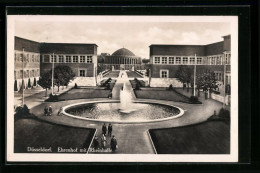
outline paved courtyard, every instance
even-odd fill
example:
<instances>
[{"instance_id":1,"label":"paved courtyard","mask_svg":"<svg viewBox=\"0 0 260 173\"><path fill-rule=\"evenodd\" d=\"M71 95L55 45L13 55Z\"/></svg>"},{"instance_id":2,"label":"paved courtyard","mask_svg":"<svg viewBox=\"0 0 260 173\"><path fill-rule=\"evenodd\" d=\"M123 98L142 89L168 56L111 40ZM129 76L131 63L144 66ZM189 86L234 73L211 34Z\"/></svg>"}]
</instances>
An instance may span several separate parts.
<instances>
[{"instance_id":1,"label":"paved courtyard","mask_svg":"<svg viewBox=\"0 0 260 173\"><path fill-rule=\"evenodd\" d=\"M202 99L202 104L190 104L178 102L171 101L157 100L152 100L155 102L173 105L181 108L185 111L183 115L178 118L165 121L145 123L112 123L113 127L113 133L117 138L119 149L118 147L117 153L132 154L150 154L155 153L152 144L148 134L148 129L166 128L184 126L199 123L207 120L207 118L213 114L215 110L219 110L222 106L222 104L218 102L211 99L206 100ZM58 116L57 113L60 107L65 106L71 104L83 102L88 101L96 101L101 100L105 101L107 100L111 101L111 99L105 98L84 99L72 100L57 102L48 103L43 101L45 97L40 97L44 93L39 93L35 99L35 95L25 98L25 103L31 108L31 112L35 114L39 118L43 120L52 122L53 123L66 125L75 127L94 128L98 129L96 135L100 137L101 135L102 122L91 121L87 120L82 120L66 116ZM125 82L126 89L132 93L133 98L139 101L149 101L151 100L140 99L136 99L133 93L132 88L125 71L120 71L117 81L114 88L112 92L113 96L112 100L118 101L120 95L120 90ZM53 116L43 116L43 111L44 107L51 105L54 111ZM110 143L110 138L108 137L108 142L108 146Z\"/></svg>"}]
</instances>

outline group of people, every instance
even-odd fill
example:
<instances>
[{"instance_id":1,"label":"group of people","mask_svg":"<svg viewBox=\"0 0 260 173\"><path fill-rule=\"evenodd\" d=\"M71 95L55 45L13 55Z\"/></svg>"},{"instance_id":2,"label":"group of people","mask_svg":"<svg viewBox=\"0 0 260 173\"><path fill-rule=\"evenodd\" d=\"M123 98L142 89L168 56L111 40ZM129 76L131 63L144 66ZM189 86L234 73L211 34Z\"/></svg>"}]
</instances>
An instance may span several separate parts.
<instances>
[{"instance_id":1,"label":"group of people","mask_svg":"<svg viewBox=\"0 0 260 173\"><path fill-rule=\"evenodd\" d=\"M111 152L116 152L114 151L118 148L117 143L117 141L114 135L112 135L112 132L113 128L110 122L108 126L108 128L105 123L104 123L102 127L102 135L100 139L101 144L101 148L104 149L108 148L107 147L107 141L106 136L110 137L112 136L111 140L110 141L110 149L113 151ZM96 135L93 141L93 145L95 150L97 150L99 147L99 143L98 138Z\"/></svg>"},{"instance_id":2,"label":"group of people","mask_svg":"<svg viewBox=\"0 0 260 173\"><path fill-rule=\"evenodd\" d=\"M44 115L47 116L51 116L53 112L53 110L51 106L47 107L48 106L45 106L44 111ZM57 115L62 115L62 107L60 107L60 108Z\"/></svg>"},{"instance_id":3,"label":"group of people","mask_svg":"<svg viewBox=\"0 0 260 173\"><path fill-rule=\"evenodd\" d=\"M44 111L44 115L47 116L51 116L53 112L52 108L50 105L49 107L45 106Z\"/></svg>"}]
</instances>

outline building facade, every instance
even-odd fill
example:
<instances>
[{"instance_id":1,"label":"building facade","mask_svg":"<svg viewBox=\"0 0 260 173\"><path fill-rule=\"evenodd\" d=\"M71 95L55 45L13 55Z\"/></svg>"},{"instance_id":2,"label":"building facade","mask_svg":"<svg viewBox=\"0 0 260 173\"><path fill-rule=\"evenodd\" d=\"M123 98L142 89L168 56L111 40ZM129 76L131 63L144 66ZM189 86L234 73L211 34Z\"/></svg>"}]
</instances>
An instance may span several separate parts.
<instances>
[{"instance_id":1,"label":"building facade","mask_svg":"<svg viewBox=\"0 0 260 173\"><path fill-rule=\"evenodd\" d=\"M24 64L24 76L25 86L27 86L28 80L34 77L36 81L39 80L39 76L46 72L52 70L52 65L54 62L54 67L61 65L66 65L70 67L73 71L75 75L74 82L78 84L78 86L95 86L96 84L97 56L97 44L85 44L63 43L40 43L25 39L17 37L15 37L15 80L17 81L18 91L21 86L22 76L20 71L22 71L22 64L21 58L24 54L25 59Z\"/></svg>"},{"instance_id":2,"label":"building facade","mask_svg":"<svg viewBox=\"0 0 260 173\"><path fill-rule=\"evenodd\" d=\"M132 71L141 69L141 57L136 56L134 53L129 50L125 48L121 48L113 53L112 55L105 56L104 63L105 68L109 70L132 70Z\"/></svg>"},{"instance_id":3,"label":"building facade","mask_svg":"<svg viewBox=\"0 0 260 173\"><path fill-rule=\"evenodd\" d=\"M26 88L35 87L37 84L38 79L39 81L40 71L40 44L37 42L32 41L17 37L15 37L14 64L14 91L18 91L22 89L22 79L24 79L24 87Z\"/></svg>"},{"instance_id":4,"label":"building facade","mask_svg":"<svg viewBox=\"0 0 260 173\"><path fill-rule=\"evenodd\" d=\"M230 84L231 80L230 71L231 50L230 35L228 35L223 37L224 41L219 42L207 45L154 45L156 44L150 45L150 62L149 69L150 87L167 87L171 84L176 87L181 87L184 85L176 79L175 76L178 69L181 65L187 65L194 69L195 64L197 72L201 72L207 69L214 71L216 78L219 82L223 84L224 80L224 63L226 67L226 74L225 76L226 80L226 84Z\"/></svg>"}]
</instances>

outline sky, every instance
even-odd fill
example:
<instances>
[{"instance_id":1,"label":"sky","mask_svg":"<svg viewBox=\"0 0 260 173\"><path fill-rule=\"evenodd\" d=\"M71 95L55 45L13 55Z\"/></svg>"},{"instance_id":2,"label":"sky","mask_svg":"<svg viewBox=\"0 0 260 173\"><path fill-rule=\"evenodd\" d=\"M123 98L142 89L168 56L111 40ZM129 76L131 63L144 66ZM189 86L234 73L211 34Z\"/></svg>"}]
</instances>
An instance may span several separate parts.
<instances>
[{"instance_id":1,"label":"sky","mask_svg":"<svg viewBox=\"0 0 260 173\"><path fill-rule=\"evenodd\" d=\"M155 22L138 22L134 21L126 22L108 21L110 22L76 21L31 21L15 21L15 36L39 42L60 43L94 43L98 45L98 54L105 53L111 54L117 50L124 47L133 52L136 56L140 56L142 58L149 58L149 46L152 44L172 44L195 45L203 45L223 41L222 35L223 36L230 34L230 24L227 22Z\"/></svg>"}]
</instances>

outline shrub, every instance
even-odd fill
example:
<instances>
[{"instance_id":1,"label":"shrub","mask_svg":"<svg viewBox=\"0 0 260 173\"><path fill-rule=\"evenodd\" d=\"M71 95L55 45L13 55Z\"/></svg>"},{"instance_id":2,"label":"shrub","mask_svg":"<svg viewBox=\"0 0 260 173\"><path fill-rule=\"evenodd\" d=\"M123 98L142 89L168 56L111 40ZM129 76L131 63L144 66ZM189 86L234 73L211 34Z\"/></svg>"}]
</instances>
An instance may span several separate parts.
<instances>
[{"instance_id":1,"label":"shrub","mask_svg":"<svg viewBox=\"0 0 260 173\"><path fill-rule=\"evenodd\" d=\"M139 83L136 83L135 90L140 90L140 86Z\"/></svg>"},{"instance_id":2,"label":"shrub","mask_svg":"<svg viewBox=\"0 0 260 173\"><path fill-rule=\"evenodd\" d=\"M22 118L26 118L29 117L30 113L30 111L27 105L25 103L24 106L20 106L16 107L14 116L15 120Z\"/></svg>"},{"instance_id":3,"label":"shrub","mask_svg":"<svg viewBox=\"0 0 260 173\"><path fill-rule=\"evenodd\" d=\"M224 110L226 109L221 108L218 115L219 117L220 118L227 122L231 121L230 120L230 114L229 110Z\"/></svg>"},{"instance_id":4,"label":"shrub","mask_svg":"<svg viewBox=\"0 0 260 173\"><path fill-rule=\"evenodd\" d=\"M48 99L45 101L54 102L58 101L58 97L59 96L55 95L50 94Z\"/></svg>"},{"instance_id":5,"label":"shrub","mask_svg":"<svg viewBox=\"0 0 260 173\"><path fill-rule=\"evenodd\" d=\"M18 91L17 84L17 80L15 80L14 85L14 91Z\"/></svg>"},{"instance_id":6,"label":"shrub","mask_svg":"<svg viewBox=\"0 0 260 173\"><path fill-rule=\"evenodd\" d=\"M31 88L31 82L29 77L28 82L28 88Z\"/></svg>"},{"instance_id":7,"label":"shrub","mask_svg":"<svg viewBox=\"0 0 260 173\"><path fill-rule=\"evenodd\" d=\"M37 85L36 78L34 78L33 86L36 86Z\"/></svg>"},{"instance_id":8,"label":"shrub","mask_svg":"<svg viewBox=\"0 0 260 173\"><path fill-rule=\"evenodd\" d=\"M173 88L172 84L170 84L168 90L173 90Z\"/></svg>"},{"instance_id":9,"label":"shrub","mask_svg":"<svg viewBox=\"0 0 260 173\"><path fill-rule=\"evenodd\" d=\"M199 101L198 102L198 97L196 96L191 96L189 99L190 102L193 103L198 103Z\"/></svg>"}]
</instances>

